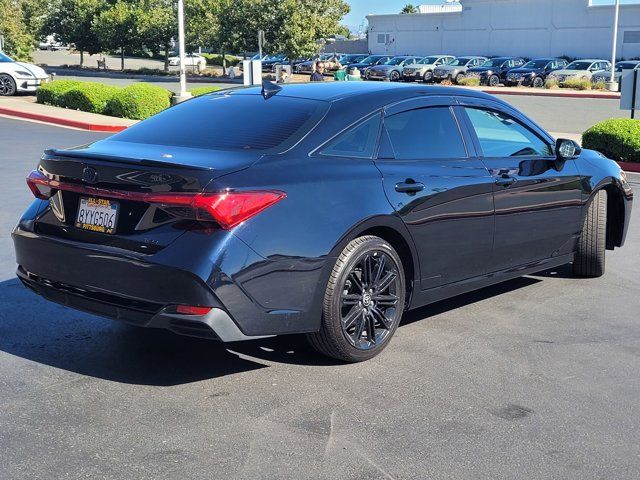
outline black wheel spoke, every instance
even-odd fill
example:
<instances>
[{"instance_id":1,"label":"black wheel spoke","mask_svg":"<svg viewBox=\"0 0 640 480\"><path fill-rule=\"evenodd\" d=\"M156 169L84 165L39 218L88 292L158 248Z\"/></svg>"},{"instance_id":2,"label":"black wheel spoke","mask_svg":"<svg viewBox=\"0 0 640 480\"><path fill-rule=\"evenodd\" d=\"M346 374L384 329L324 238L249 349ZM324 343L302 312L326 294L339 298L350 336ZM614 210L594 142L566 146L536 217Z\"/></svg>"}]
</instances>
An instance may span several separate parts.
<instances>
[{"instance_id":1,"label":"black wheel spoke","mask_svg":"<svg viewBox=\"0 0 640 480\"><path fill-rule=\"evenodd\" d=\"M373 344L377 343L376 342L376 336L375 319L373 315L369 314L367 320L368 320L367 325L367 334L368 340Z\"/></svg>"},{"instance_id":2,"label":"black wheel spoke","mask_svg":"<svg viewBox=\"0 0 640 480\"><path fill-rule=\"evenodd\" d=\"M345 331L350 329L356 322L358 318L362 316L362 308L358 306L354 306L349 312L346 317L342 318L343 327Z\"/></svg>"},{"instance_id":3,"label":"black wheel spoke","mask_svg":"<svg viewBox=\"0 0 640 480\"><path fill-rule=\"evenodd\" d=\"M354 305L358 304L362 297L362 295L360 294L343 294L342 297L342 305L345 306Z\"/></svg>"},{"instance_id":4,"label":"black wheel spoke","mask_svg":"<svg viewBox=\"0 0 640 480\"><path fill-rule=\"evenodd\" d=\"M363 286L361 281L358 277L355 271L352 271L349 276L348 278L352 283L358 290L361 294L363 291Z\"/></svg>"},{"instance_id":5,"label":"black wheel spoke","mask_svg":"<svg viewBox=\"0 0 640 480\"><path fill-rule=\"evenodd\" d=\"M381 256L378 260L378 262L376 270L373 281L374 285L378 283L379 282L384 271L386 261L385 260L385 256Z\"/></svg>"},{"instance_id":6,"label":"black wheel spoke","mask_svg":"<svg viewBox=\"0 0 640 480\"><path fill-rule=\"evenodd\" d=\"M372 316L376 318L379 322L381 327L387 330L388 330L392 327L391 322L385 315L385 314L376 307L375 307L370 311L372 312Z\"/></svg>"},{"instance_id":7,"label":"black wheel spoke","mask_svg":"<svg viewBox=\"0 0 640 480\"><path fill-rule=\"evenodd\" d=\"M353 338L357 345L362 336L365 325L365 321L366 319L364 314L362 314L356 317L356 326L354 334L352 338Z\"/></svg>"},{"instance_id":8,"label":"black wheel spoke","mask_svg":"<svg viewBox=\"0 0 640 480\"><path fill-rule=\"evenodd\" d=\"M382 294L378 295L375 295L371 298L376 302L377 305L388 306L394 306L396 305L398 301L398 297L396 295L386 294Z\"/></svg>"},{"instance_id":9,"label":"black wheel spoke","mask_svg":"<svg viewBox=\"0 0 640 480\"><path fill-rule=\"evenodd\" d=\"M374 285L374 291L379 294L385 291L393 283L397 276L397 273L394 271L388 271L381 280Z\"/></svg>"}]
</instances>

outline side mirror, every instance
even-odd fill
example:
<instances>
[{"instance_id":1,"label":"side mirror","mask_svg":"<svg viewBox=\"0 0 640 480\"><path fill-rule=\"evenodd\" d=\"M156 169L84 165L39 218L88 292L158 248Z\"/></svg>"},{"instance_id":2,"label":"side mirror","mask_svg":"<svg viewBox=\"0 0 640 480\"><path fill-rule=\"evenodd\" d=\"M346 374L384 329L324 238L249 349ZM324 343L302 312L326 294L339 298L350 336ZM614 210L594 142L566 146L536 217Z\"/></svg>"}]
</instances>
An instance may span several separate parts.
<instances>
[{"instance_id":1,"label":"side mirror","mask_svg":"<svg viewBox=\"0 0 640 480\"><path fill-rule=\"evenodd\" d=\"M581 148L575 141L568 139L557 139L556 144L556 155L558 159L564 161L573 159L578 158L581 152Z\"/></svg>"}]
</instances>

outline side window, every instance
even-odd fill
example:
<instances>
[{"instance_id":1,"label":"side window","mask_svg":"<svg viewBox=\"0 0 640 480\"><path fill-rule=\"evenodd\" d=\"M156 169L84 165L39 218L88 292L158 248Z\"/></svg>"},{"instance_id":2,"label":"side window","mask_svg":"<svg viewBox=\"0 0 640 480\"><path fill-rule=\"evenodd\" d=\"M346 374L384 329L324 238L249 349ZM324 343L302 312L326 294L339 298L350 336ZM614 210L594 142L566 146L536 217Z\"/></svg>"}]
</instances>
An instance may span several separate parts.
<instances>
[{"instance_id":1,"label":"side window","mask_svg":"<svg viewBox=\"0 0 640 480\"><path fill-rule=\"evenodd\" d=\"M503 113L489 110L474 108L465 108L478 139L485 157L543 156L553 156L553 150L551 146L526 127L511 117Z\"/></svg>"},{"instance_id":2,"label":"side window","mask_svg":"<svg viewBox=\"0 0 640 480\"><path fill-rule=\"evenodd\" d=\"M386 118L384 123L387 130L396 160L408 160L454 158L466 158L467 154L458 125L449 107L430 107L402 112Z\"/></svg>"},{"instance_id":3,"label":"side window","mask_svg":"<svg viewBox=\"0 0 640 480\"><path fill-rule=\"evenodd\" d=\"M320 152L322 155L348 157L363 158L372 158L374 154L377 142L380 124L380 115L376 114L369 119L341 134L333 140Z\"/></svg>"}]
</instances>

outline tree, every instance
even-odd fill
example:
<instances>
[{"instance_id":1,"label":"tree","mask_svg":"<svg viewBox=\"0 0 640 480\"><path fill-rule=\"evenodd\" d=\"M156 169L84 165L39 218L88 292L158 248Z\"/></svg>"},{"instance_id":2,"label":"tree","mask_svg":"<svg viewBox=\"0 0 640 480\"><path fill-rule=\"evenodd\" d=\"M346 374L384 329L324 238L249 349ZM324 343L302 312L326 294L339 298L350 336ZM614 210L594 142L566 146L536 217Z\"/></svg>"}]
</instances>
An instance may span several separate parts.
<instances>
[{"instance_id":1,"label":"tree","mask_svg":"<svg viewBox=\"0 0 640 480\"><path fill-rule=\"evenodd\" d=\"M412 4L408 4L404 6L400 13L403 14L412 14L419 13L419 8Z\"/></svg>"},{"instance_id":2,"label":"tree","mask_svg":"<svg viewBox=\"0 0 640 480\"><path fill-rule=\"evenodd\" d=\"M93 25L95 18L104 10L105 6L103 0L60 0L51 4L45 21L42 27L42 32L46 35L53 35L56 41L66 44L74 44L76 49L80 52L80 66L83 67L85 51L92 55L100 52L102 46Z\"/></svg>"},{"instance_id":3,"label":"tree","mask_svg":"<svg viewBox=\"0 0 640 480\"><path fill-rule=\"evenodd\" d=\"M0 12L3 12L0 16L0 33L4 38L4 52L18 60L29 60L35 39L33 33L29 31L25 22L21 3L14 0L0 0Z\"/></svg>"},{"instance_id":4,"label":"tree","mask_svg":"<svg viewBox=\"0 0 640 480\"><path fill-rule=\"evenodd\" d=\"M169 54L172 44L172 40L177 37L178 33L176 4L171 0L145 0L140 28L141 41L146 47L155 52L160 48L164 53L164 68L167 72L169 68Z\"/></svg>"},{"instance_id":5,"label":"tree","mask_svg":"<svg viewBox=\"0 0 640 480\"><path fill-rule=\"evenodd\" d=\"M141 7L137 4L129 3L122 0L118 0L107 9L104 10L93 19L92 25L98 39L103 49L112 50L120 50L121 60L121 69L124 70L125 64L125 50L131 51L142 47L141 23L144 16Z\"/></svg>"}]
</instances>

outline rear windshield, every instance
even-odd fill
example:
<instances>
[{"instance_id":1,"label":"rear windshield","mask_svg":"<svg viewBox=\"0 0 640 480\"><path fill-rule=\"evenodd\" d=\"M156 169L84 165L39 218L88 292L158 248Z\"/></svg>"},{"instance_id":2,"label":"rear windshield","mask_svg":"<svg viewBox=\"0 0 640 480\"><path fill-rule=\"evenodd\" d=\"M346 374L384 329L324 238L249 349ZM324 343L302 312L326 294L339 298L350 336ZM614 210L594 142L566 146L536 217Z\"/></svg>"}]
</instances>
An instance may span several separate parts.
<instances>
[{"instance_id":1,"label":"rear windshield","mask_svg":"<svg viewBox=\"0 0 640 480\"><path fill-rule=\"evenodd\" d=\"M234 94L213 94L203 96L168 109L112 137L113 140L138 143L209 149L244 150L267 150L287 147L293 145L317 124L327 110L329 103L321 101L280 96L276 95L267 100L260 95Z\"/></svg>"}]
</instances>

